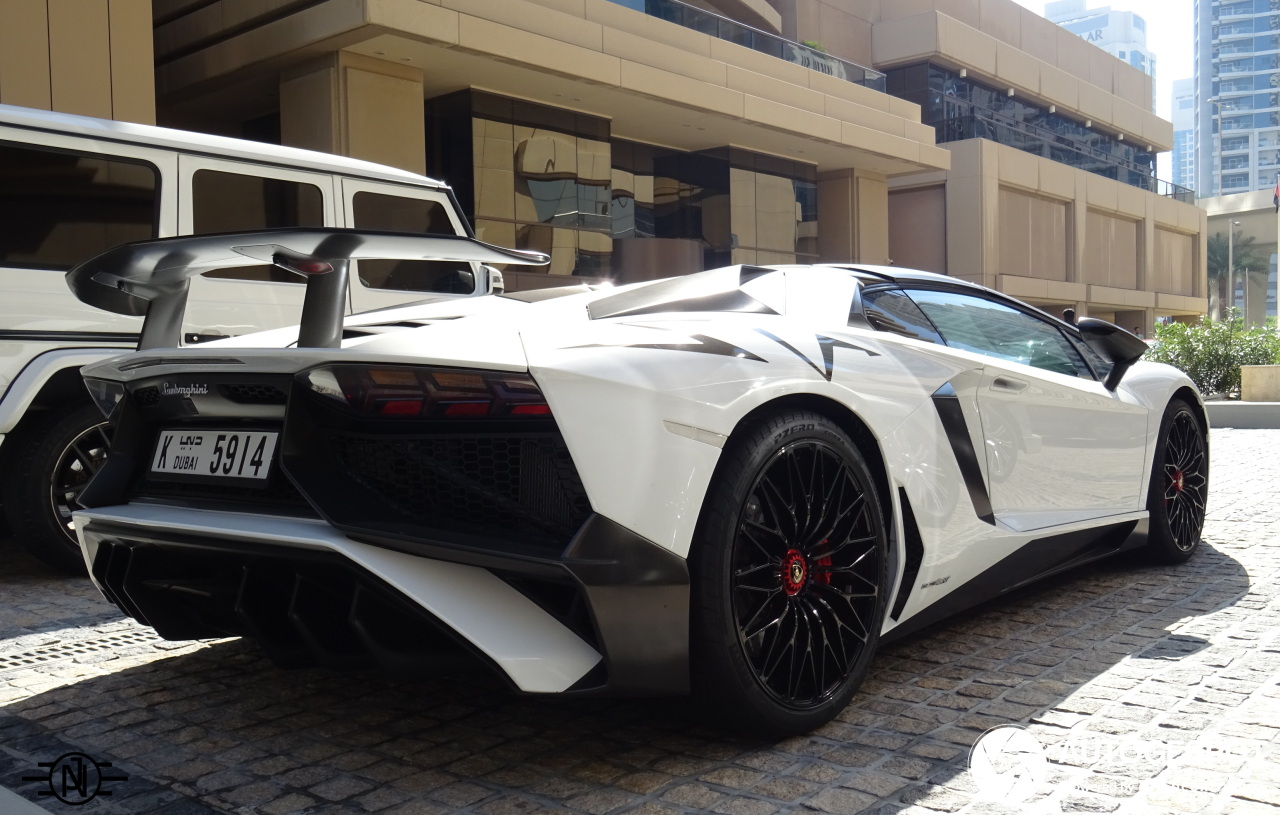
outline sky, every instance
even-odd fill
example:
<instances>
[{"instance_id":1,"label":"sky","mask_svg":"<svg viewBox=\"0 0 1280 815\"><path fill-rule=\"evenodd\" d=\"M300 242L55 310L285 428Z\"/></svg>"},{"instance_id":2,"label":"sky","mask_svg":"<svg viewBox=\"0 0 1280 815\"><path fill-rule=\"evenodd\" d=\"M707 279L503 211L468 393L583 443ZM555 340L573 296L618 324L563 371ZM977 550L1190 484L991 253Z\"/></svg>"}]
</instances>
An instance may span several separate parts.
<instances>
[{"instance_id":1,"label":"sky","mask_svg":"<svg viewBox=\"0 0 1280 815\"><path fill-rule=\"evenodd\" d=\"M1193 78L1193 11L1192 0L1114 0L1110 3L1103 0L1086 0L1086 9L1109 8L1118 11L1132 11L1142 17L1147 25L1147 46L1157 59L1155 97L1157 113L1166 119L1170 118L1172 86L1174 79ZM1169 181L1171 161L1169 153L1159 156L1158 177ZM1044 13L1044 0L1016 0L1019 4L1040 14Z\"/></svg>"}]
</instances>

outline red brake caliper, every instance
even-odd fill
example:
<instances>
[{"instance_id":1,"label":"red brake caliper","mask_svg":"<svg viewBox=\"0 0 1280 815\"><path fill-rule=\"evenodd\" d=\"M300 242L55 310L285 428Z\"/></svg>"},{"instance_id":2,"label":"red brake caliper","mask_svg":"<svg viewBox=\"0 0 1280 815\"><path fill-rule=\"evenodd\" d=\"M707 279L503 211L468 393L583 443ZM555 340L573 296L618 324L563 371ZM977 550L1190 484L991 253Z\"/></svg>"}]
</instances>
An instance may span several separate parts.
<instances>
[{"instance_id":1,"label":"red brake caliper","mask_svg":"<svg viewBox=\"0 0 1280 815\"><path fill-rule=\"evenodd\" d=\"M781 564L781 576L783 589L788 596L794 596L802 590L808 577L808 566L804 555L795 549L789 549L783 558Z\"/></svg>"}]
</instances>

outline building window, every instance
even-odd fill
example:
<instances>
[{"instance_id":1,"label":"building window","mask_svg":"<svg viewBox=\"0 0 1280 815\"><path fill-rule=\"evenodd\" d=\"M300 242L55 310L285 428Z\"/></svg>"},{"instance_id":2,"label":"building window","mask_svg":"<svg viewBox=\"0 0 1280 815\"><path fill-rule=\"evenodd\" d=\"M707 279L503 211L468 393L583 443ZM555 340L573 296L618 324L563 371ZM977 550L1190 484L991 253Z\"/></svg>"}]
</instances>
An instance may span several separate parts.
<instances>
[{"instance_id":1,"label":"building window","mask_svg":"<svg viewBox=\"0 0 1280 815\"><path fill-rule=\"evenodd\" d=\"M1134 145L1085 127L1083 123L1022 100L944 67L928 62L889 70L886 77L888 93L921 105L923 122L934 126L939 143L975 138L985 138L1062 163L1146 189L1155 190L1155 156ZM1190 200L1193 194L1187 189L1178 194Z\"/></svg>"},{"instance_id":2,"label":"building window","mask_svg":"<svg viewBox=\"0 0 1280 815\"><path fill-rule=\"evenodd\" d=\"M427 101L427 173L450 180L464 212L474 223L478 237L491 243L545 252L551 256L550 273L626 280L652 278L736 263L791 263L817 260L817 192L815 166L727 147L690 153L612 138L608 120L477 91L464 91ZM645 247L625 242L642 238L660 238L688 241L673 254L663 255L656 245ZM659 256L669 259L680 258L659 269Z\"/></svg>"}]
</instances>

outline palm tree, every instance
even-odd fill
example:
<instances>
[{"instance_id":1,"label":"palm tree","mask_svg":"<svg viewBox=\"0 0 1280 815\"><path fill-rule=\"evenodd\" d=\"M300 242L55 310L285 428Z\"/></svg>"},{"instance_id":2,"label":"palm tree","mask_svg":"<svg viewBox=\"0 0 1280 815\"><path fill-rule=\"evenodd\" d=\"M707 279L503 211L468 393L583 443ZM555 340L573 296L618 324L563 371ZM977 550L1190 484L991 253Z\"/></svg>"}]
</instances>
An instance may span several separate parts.
<instances>
[{"instance_id":1,"label":"palm tree","mask_svg":"<svg viewBox=\"0 0 1280 815\"><path fill-rule=\"evenodd\" d=\"M1207 270L1211 315L1216 319L1224 319L1228 308L1234 305L1234 292L1230 290L1233 281L1242 280L1246 272L1258 272L1264 269L1264 259L1255 245L1255 237L1236 230L1232 238L1230 248L1225 233L1215 233L1207 240ZM1231 255L1232 274L1227 276L1228 254Z\"/></svg>"}]
</instances>

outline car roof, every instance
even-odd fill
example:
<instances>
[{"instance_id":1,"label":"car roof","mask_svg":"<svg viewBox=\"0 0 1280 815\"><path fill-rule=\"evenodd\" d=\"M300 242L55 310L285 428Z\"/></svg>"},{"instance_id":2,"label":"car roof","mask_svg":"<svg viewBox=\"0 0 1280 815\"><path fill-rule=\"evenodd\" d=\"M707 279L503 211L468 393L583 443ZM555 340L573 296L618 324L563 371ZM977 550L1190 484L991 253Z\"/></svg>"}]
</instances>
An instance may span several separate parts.
<instances>
[{"instance_id":1,"label":"car roof","mask_svg":"<svg viewBox=\"0 0 1280 815\"><path fill-rule=\"evenodd\" d=\"M262 163L280 165L309 170L360 176L398 183L445 188L444 182L376 163L321 152L194 132L0 104L0 124L38 131L59 133L118 143L125 143Z\"/></svg>"}]
</instances>

